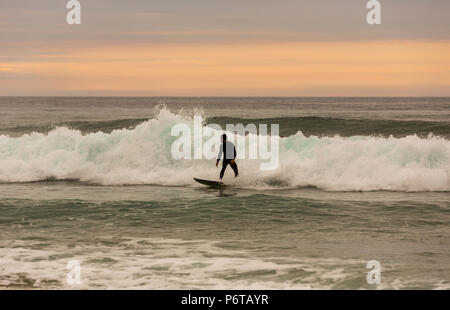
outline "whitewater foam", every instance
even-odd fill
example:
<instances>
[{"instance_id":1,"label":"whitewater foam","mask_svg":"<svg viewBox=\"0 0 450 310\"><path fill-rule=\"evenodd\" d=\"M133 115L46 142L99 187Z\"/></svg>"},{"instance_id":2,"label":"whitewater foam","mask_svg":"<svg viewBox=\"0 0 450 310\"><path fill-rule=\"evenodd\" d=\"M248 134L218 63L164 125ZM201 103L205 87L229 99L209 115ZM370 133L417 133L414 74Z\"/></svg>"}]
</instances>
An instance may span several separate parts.
<instances>
[{"instance_id":1,"label":"whitewater foam","mask_svg":"<svg viewBox=\"0 0 450 310\"><path fill-rule=\"evenodd\" d=\"M50 179L63 180L75 180L106 185L147 184L177 186L193 186L192 176L213 179L219 174L212 160L175 160L171 154L171 147L176 138L171 136L171 128L176 124L182 123L193 127L192 117L171 112L163 107L153 119L143 122L132 129L115 130L110 133L99 132L84 134L80 131L64 127L59 127L46 134L36 132L18 137L0 136L0 183L41 181ZM226 174L225 182L241 187L262 189L269 188L285 188L314 187L331 191L372 191L379 190L402 191L450 191L450 141L442 137L431 136L424 138L412 135L403 138L366 136L340 137L330 137L304 136L300 131L294 135L280 139L280 163L278 169L271 171L261 171L259 167L262 161L246 159L238 161L241 177L235 181L230 173Z\"/></svg>"},{"instance_id":2,"label":"whitewater foam","mask_svg":"<svg viewBox=\"0 0 450 310\"><path fill-rule=\"evenodd\" d=\"M331 288L338 282L348 277L359 276L353 271L346 271L336 266L350 267L364 264L358 260L303 258L299 260L293 258L275 257L260 257L251 252L221 248L217 242L204 240L191 240L152 238L124 238L114 246L90 245L72 248L65 246L53 247L46 249L31 249L30 241L12 241L0 248L0 253L3 258L0 262L0 288L100 289L310 289ZM73 259L79 260L81 267L81 284L69 286L66 281L67 262Z\"/></svg>"},{"instance_id":3,"label":"whitewater foam","mask_svg":"<svg viewBox=\"0 0 450 310\"><path fill-rule=\"evenodd\" d=\"M391 274L405 266L394 264L384 263L383 283L375 287L368 286L365 281L368 270L364 268L366 262L360 259L303 257L299 258L291 257L266 256L247 250L225 249L218 241L153 238L129 238L123 237L119 240L103 237L110 243L106 245L100 243L80 243L76 246L40 244L29 240L13 240L1 243L0 252L0 288L5 289L192 289L225 289L232 290L255 289L353 289L363 288L392 289L413 288L448 289L449 285L448 281L433 277L416 279L407 275L401 276ZM81 284L69 285L66 280L68 260L78 259L81 269Z\"/></svg>"}]
</instances>

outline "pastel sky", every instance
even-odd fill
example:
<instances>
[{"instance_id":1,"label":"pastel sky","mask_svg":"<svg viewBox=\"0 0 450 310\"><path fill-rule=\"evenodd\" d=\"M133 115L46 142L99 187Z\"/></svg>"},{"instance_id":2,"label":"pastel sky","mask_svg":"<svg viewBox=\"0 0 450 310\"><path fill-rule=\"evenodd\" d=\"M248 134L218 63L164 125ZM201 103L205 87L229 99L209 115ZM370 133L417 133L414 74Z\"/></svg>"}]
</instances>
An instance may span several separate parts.
<instances>
[{"instance_id":1,"label":"pastel sky","mask_svg":"<svg viewBox=\"0 0 450 310\"><path fill-rule=\"evenodd\" d=\"M47 95L88 96L92 95L155 96L450 96L450 0L382 0L382 25L373 26L366 23L367 0L161 0L79 0L82 7L82 25L70 25L66 23L66 0L0 0L0 96Z\"/></svg>"}]
</instances>

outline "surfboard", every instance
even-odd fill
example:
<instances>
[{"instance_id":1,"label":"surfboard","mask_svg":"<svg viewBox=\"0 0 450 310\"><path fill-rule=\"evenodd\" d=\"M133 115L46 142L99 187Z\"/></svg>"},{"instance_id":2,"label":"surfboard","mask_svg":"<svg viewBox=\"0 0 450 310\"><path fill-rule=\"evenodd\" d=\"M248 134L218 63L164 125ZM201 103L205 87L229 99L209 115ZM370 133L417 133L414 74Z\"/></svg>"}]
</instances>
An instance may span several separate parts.
<instances>
[{"instance_id":1,"label":"surfboard","mask_svg":"<svg viewBox=\"0 0 450 310\"><path fill-rule=\"evenodd\" d=\"M195 181L201 184L214 188L222 188L226 186L222 183L215 181L205 180L201 179L193 178Z\"/></svg>"}]
</instances>

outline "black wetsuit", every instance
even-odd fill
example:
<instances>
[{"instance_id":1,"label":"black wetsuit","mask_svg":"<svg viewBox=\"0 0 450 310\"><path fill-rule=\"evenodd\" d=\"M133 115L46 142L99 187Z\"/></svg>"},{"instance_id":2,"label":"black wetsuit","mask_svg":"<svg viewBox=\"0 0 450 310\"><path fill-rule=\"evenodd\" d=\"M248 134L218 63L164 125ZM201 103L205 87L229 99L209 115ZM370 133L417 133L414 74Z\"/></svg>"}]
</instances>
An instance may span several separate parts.
<instances>
[{"instance_id":1,"label":"black wetsuit","mask_svg":"<svg viewBox=\"0 0 450 310\"><path fill-rule=\"evenodd\" d=\"M232 143L227 141L224 143L222 143L217 160L217 164L219 162L222 156L222 152L224 158L222 164L222 168L220 174L220 179L222 179L225 171L228 165L230 165L234 172L236 178L238 175L238 168L235 161L234 160L236 158L237 152L236 154L236 149ZM229 144L233 146L234 151L232 154L228 154L226 148L227 143L231 143ZM233 163L232 162L233 159Z\"/></svg>"}]
</instances>

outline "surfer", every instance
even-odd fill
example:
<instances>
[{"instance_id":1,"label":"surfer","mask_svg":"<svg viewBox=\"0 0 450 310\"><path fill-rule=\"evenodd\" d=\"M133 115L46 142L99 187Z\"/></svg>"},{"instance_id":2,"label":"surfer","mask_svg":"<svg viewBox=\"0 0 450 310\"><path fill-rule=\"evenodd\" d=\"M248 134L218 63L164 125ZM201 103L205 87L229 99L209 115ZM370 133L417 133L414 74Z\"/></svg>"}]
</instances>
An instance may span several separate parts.
<instances>
[{"instance_id":1,"label":"surfer","mask_svg":"<svg viewBox=\"0 0 450 310\"><path fill-rule=\"evenodd\" d=\"M222 164L222 168L220 174L220 180L222 183L222 179L225 171L228 165L230 165L233 170L235 174L235 177L238 177L238 168L235 161L236 155L236 149L233 143L228 141L227 140L227 135L223 134L221 138L222 144L221 144L218 156L216 163L216 167L218 167L219 162L221 159L223 153L224 158Z\"/></svg>"}]
</instances>

